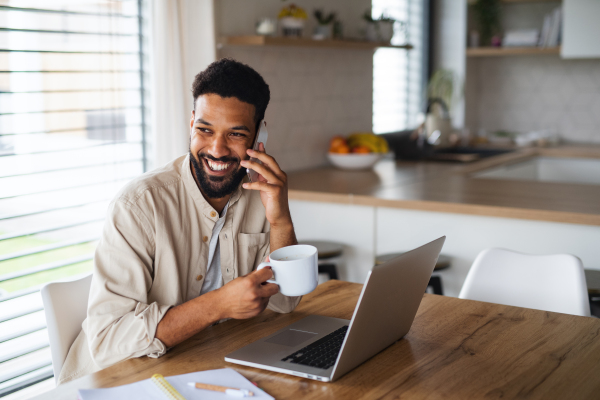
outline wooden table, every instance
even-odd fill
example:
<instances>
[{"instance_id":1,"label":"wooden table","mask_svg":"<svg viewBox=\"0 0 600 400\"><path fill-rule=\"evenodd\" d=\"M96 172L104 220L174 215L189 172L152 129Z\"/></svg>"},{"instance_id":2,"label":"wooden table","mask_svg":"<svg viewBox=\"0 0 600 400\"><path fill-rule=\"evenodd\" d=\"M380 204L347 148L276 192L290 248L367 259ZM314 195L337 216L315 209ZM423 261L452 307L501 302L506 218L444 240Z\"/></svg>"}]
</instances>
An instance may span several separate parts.
<instances>
[{"instance_id":1,"label":"wooden table","mask_svg":"<svg viewBox=\"0 0 600 400\"><path fill-rule=\"evenodd\" d=\"M277 314L269 310L250 320L232 320L209 328L175 348L160 359L142 358L124 361L104 370L65 384L44 395L40 399L76 399L78 388L111 387L150 378L153 373L172 375L225 367L233 368L278 399L332 399L423 399L451 398L460 399L504 398L569 399L600 399L600 319L595 319L425 294L412 328L404 338L333 383L324 383L227 363L223 359L226 354L271 333L309 314L316 314L350 319L363 285L338 281L329 281L304 298L296 311L290 314Z\"/></svg>"}]
</instances>

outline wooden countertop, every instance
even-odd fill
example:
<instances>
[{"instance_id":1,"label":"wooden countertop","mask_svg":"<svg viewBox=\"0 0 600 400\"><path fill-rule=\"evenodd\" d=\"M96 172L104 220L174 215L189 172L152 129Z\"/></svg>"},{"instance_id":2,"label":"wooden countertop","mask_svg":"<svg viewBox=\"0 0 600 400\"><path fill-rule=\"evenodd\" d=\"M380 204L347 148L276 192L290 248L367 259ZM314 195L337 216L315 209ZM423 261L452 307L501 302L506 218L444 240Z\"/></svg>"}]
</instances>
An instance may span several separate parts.
<instances>
[{"instance_id":1,"label":"wooden countertop","mask_svg":"<svg viewBox=\"0 0 600 400\"><path fill-rule=\"evenodd\" d=\"M224 356L234 350L273 333L305 316L315 314L350 319L363 285L335 280L326 282L304 298L294 312L282 315L268 310L249 320L232 320L210 327L174 348L158 360L146 357L127 360L103 370L64 384L37 398L57 400L76 399L79 388L112 387L150 378L155 372L167 376L226 367L233 368L277 399L476 399L489 398L572 399L597 398L600 391L600 341L598 337L600 323L598 319L425 294L409 333L403 338L334 382L325 383L258 369L225 363Z\"/></svg>"},{"instance_id":2,"label":"wooden countertop","mask_svg":"<svg viewBox=\"0 0 600 400\"><path fill-rule=\"evenodd\" d=\"M292 172L288 175L289 199L444 212L591 225L600 225L600 185L592 185L516 180L471 178L470 174L495 166L522 161L536 156L563 157L600 158L600 145L570 146L563 145L558 147L525 149L489 158L467 165L439 162L414 162L382 160L370 171L349 171L328 167Z\"/></svg>"}]
</instances>

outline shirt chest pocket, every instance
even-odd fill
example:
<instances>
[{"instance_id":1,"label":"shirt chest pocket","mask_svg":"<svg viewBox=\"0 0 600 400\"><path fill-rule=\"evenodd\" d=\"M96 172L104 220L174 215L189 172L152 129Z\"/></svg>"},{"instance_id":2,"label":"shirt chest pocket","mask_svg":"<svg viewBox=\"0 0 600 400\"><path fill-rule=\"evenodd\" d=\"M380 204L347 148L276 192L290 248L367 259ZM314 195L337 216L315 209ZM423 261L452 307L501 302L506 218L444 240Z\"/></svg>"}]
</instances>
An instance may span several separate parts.
<instances>
[{"instance_id":1,"label":"shirt chest pocket","mask_svg":"<svg viewBox=\"0 0 600 400\"><path fill-rule=\"evenodd\" d=\"M261 263L268 249L270 241L269 231L265 233L239 233L237 237L238 266L239 276L245 275L253 270L255 266Z\"/></svg>"}]
</instances>

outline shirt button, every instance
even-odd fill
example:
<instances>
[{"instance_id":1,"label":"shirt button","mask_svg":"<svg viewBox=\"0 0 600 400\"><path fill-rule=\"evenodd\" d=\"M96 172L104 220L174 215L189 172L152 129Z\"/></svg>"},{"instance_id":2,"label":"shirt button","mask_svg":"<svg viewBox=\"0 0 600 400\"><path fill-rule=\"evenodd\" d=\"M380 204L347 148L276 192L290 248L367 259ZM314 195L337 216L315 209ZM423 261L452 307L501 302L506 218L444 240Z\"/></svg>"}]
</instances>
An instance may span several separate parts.
<instances>
[{"instance_id":1,"label":"shirt button","mask_svg":"<svg viewBox=\"0 0 600 400\"><path fill-rule=\"evenodd\" d=\"M211 211L210 216L214 218L215 216L216 218L216 214L217 215L215 211Z\"/></svg>"},{"instance_id":2,"label":"shirt button","mask_svg":"<svg viewBox=\"0 0 600 400\"><path fill-rule=\"evenodd\" d=\"M196 278L197 282L198 281L202 280L203 276L204 275L198 275Z\"/></svg>"},{"instance_id":3,"label":"shirt button","mask_svg":"<svg viewBox=\"0 0 600 400\"><path fill-rule=\"evenodd\" d=\"M203 239L204 242L207 242L208 241L208 237L206 236L204 236Z\"/></svg>"}]
</instances>

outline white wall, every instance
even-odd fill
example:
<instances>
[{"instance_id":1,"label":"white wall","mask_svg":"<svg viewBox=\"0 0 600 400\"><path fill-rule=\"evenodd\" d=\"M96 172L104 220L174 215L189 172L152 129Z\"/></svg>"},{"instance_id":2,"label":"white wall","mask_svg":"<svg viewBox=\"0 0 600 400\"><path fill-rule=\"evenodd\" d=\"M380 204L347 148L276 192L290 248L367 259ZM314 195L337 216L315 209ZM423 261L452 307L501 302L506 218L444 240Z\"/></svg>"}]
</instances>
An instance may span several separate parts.
<instances>
[{"instance_id":1,"label":"white wall","mask_svg":"<svg viewBox=\"0 0 600 400\"><path fill-rule=\"evenodd\" d=\"M445 295L457 296L472 263L479 252L489 247L500 247L531 254L546 254L569 253L582 258L585 268L600 270L600 227L546 222L397 209L333 204L301 201L291 201L290 206L294 223L299 240L320 239L341 242L350 247L344 257L345 266L341 273L341 279L363 283L376 255L410 250L446 234L447 239L442 252L452 258L452 267L441 272Z\"/></svg>"},{"instance_id":2,"label":"white wall","mask_svg":"<svg viewBox=\"0 0 600 400\"><path fill-rule=\"evenodd\" d=\"M548 129L568 141L577 142L600 143L600 60L565 60L556 55L531 56L495 57L468 60L468 78L473 84L467 95L467 118L475 133L480 128L490 131L502 129L525 132L532 130Z\"/></svg>"}]
</instances>

